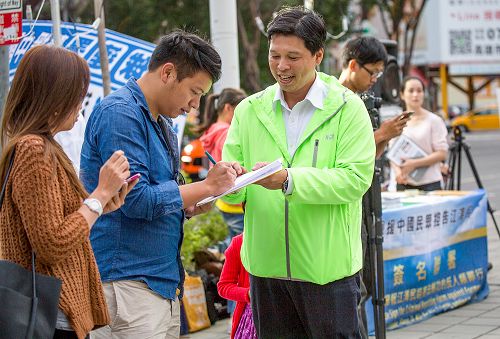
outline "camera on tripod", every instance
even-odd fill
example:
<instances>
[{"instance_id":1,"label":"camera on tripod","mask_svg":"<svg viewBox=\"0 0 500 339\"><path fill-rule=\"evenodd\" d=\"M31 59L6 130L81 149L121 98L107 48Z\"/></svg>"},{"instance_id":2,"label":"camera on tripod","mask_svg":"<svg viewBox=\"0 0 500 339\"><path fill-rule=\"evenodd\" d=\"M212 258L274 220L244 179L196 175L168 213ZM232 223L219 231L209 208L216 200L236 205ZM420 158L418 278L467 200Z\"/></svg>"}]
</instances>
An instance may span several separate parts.
<instances>
[{"instance_id":1,"label":"camera on tripod","mask_svg":"<svg viewBox=\"0 0 500 339\"><path fill-rule=\"evenodd\" d=\"M373 93L369 92L365 92L360 95L360 96L369 114L372 124L372 126L374 130L378 128L379 126L380 119L380 115L379 110L382 105L382 98L380 97L375 96Z\"/></svg>"}]
</instances>

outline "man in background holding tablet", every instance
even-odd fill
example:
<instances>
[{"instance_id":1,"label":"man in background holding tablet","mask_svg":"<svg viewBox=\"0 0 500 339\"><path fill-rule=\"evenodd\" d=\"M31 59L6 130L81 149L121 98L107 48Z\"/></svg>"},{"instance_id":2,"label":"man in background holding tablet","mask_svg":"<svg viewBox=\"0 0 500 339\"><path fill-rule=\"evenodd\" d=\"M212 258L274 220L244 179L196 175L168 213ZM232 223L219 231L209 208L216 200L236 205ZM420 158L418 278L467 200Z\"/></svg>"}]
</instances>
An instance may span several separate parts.
<instances>
[{"instance_id":1,"label":"man in background holding tablet","mask_svg":"<svg viewBox=\"0 0 500 339\"><path fill-rule=\"evenodd\" d=\"M348 88L355 93L360 94L369 90L383 74L387 57L387 53L383 44L377 39L373 37L358 37L347 42L342 55L342 59L343 69L339 79L342 85ZM375 140L377 151L377 157L381 156L385 148L390 140L400 135L411 115L403 113L381 123L379 128L374 131Z\"/></svg>"},{"instance_id":2,"label":"man in background holding tablet","mask_svg":"<svg viewBox=\"0 0 500 339\"><path fill-rule=\"evenodd\" d=\"M387 60L387 53L383 44L377 39L373 37L358 37L347 42L342 55L343 70L339 78L341 84L358 94L368 91L377 81L382 76ZM368 233L366 222L363 222L361 231L363 247L363 270L361 276L361 298L359 306L360 329L363 339L368 339L367 324L365 312L365 304L368 297L372 295L370 290L371 283L369 267L369 260L367 250ZM388 143L391 139L400 135L411 116L410 112L405 112L381 123L379 128L374 131L374 136L376 147L376 156L380 157L383 153ZM363 210L363 221L364 217L366 211Z\"/></svg>"}]
</instances>

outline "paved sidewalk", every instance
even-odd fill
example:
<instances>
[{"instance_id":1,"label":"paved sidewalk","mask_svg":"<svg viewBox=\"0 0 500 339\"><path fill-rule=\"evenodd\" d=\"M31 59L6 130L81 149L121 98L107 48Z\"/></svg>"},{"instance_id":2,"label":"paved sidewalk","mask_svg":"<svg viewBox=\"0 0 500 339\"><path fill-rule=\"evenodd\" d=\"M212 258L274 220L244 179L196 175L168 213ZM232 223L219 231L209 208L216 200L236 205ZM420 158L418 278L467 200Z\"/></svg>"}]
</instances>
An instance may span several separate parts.
<instances>
[{"instance_id":1,"label":"paved sidewalk","mask_svg":"<svg viewBox=\"0 0 500 339\"><path fill-rule=\"evenodd\" d=\"M470 339L474 338L489 339L500 339L500 239L496 231L490 216L488 215L488 248L489 260L493 265L493 269L488 272L488 280L490 288L490 294L486 299L478 303L468 304L457 309L440 314L422 322L400 329L387 332L387 339L398 339L402 338L409 339L425 338L434 339ZM182 337L182 338L201 339L228 339L229 335L227 332L229 324L228 320L217 321L215 325L208 329ZM500 222L500 212L495 213L496 222Z\"/></svg>"}]
</instances>

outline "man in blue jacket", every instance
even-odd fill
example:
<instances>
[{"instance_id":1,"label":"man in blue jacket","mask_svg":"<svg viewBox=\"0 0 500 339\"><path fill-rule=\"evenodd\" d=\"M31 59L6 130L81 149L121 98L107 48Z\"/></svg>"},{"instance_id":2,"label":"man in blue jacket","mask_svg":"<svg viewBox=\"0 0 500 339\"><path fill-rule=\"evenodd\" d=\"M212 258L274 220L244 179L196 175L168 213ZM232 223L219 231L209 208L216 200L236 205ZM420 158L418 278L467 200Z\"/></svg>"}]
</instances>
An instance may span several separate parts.
<instances>
[{"instance_id":1,"label":"man in blue jacket","mask_svg":"<svg viewBox=\"0 0 500 339\"><path fill-rule=\"evenodd\" d=\"M180 251L183 235L182 229L186 208L191 215L200 212L192 207L199 201L209 196L222 193L233 185L235 177L243 171L238 164L220 162L213 167L204 181L185 185L180 181L178 143L171 119L199 106L201 96L205 95L220 76L221 60L214 48L198 36L181 31L176 31L163 37L152 54L147 71L140 79L130 79L125 86L105 98L95 109L88 122L81 157L81 177L88 191L93 191L98 182L100 168L114 148L124 150L129 160L131 173L141 175L139 182L129 194L127 200L120 210L102 216L91 230L91 240L102 280L112 324L94 332L92 338L178 338L180 325L178 296L182 288L184 272L181 262Z\"/></svg>"}]
</instances>

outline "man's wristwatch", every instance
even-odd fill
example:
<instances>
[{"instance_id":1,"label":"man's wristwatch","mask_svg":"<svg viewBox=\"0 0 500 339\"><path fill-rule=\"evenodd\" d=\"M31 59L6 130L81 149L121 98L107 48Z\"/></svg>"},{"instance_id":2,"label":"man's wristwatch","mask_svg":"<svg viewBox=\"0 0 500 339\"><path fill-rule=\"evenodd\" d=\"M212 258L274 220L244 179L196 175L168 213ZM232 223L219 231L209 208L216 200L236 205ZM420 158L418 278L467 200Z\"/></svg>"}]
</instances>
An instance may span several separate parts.
<instances>
[{"instance_id":1,"label":"man's wristwatch","mask_svg":"<svg viewBox=\"0 0 500 339\"><path fill-rule=\"evenodd\" d=\"M101 203L98 199L92 198L87 198L89 199L85 199L83 203L84 204L92 211L98 214L98 216L101 216L103 212L103 207Z\"/></svg>"},{"instance_id":2,"label":"man's wristwatch","mask_svg":"<svg viewBox=\"0 0 500 339\"><path fill-rule=\"evenodd\" d=\"M287 171L287 176L285 180L282 185L282 190L283 194L286 194L286 192L288 188L289 179L288 175L289 175L287 170L286 173Z\"/></svg>"}]
</instances>

